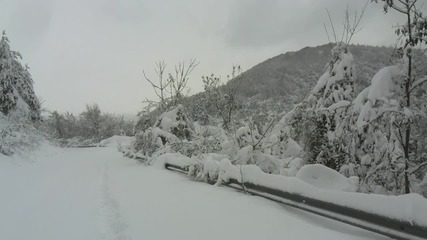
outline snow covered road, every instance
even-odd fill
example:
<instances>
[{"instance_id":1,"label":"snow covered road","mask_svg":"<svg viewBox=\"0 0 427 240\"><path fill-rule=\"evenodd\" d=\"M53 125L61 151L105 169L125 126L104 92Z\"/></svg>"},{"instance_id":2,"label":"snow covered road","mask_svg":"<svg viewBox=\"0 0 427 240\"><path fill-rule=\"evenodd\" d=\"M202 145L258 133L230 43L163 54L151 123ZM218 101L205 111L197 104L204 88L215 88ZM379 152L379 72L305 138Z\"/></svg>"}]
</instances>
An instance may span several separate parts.
<instances>
[{"instance_id":1,"label":"snow covered road","mask_svg":"<svg viewBox=\"0 0 427 240\"><path fill-rule=\"evenodd\" d=\"M113 148L67 149L49 148L30 157L15 157L15 159L0 157L0 239L41 239L45 240L56 239L90 240L97 239L113 240L142 239L279 239L386 239L385 237L288 207L257 197L245 195L228 188L211 186L207 184L192 181L185 176L143 165L134 160L125 158Z\"/></svg>"}]
</instances>

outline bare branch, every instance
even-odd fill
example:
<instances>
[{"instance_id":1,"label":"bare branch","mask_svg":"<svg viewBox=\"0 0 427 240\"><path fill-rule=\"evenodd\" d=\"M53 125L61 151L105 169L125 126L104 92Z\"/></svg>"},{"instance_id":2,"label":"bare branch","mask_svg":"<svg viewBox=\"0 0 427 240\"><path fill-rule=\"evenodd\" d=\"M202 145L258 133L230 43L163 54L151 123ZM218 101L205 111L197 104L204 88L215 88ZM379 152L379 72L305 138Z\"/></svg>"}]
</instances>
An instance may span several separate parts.
<instances>
[{"instance_id":1,"label":"bare branch","mask_svg":"<svg viewBox=\"0 0 427 240\"><path fill-rule=\"evenodd\" d=\"M334 25L332 21L332 19L330 13L328 9L326 9L328 15L332 30L333 30L333 32L335 43L337 42L337 38Z\"/></svg>"},{"instance_id":2,"label":"bare branch","mask_svg":"<svg viewBox=\"0 0 427 240\"><path fill-rule=\"evenodd\" d=\"M156 66L154 69L158 77L158 82L157 84L149 78L146 74L144 70L143 71L144 78L151 84L153 88L155 93L160 100L160 106L162 107L166 107L166 100L165 91L170 83L169 80L165 82L164 78L164 74L167 64L163 61L158 61L160 62L156 62Z\"/></svg>"},{"instance_id":3,"label":"bare branch","mask_svg":"<svg viewBox=\"0 0 427 240\"><path fill-rule=\"evenodd\" d=\"M419 86L426 82L427 82L427 76L426 76L422 78L417 80L418 81L413 82L410 90L408 91L411 92Z\"/></svg>"},{"instance_id":4,"label":"bare branch","mask_svg":"<svg viewBox=\"0 0 427 240\"><path fill-rule=\"evenodd\" d=\"M171 91L172 103L174 105L176 105L181 97L184 90L185 89L188 82L189 78L188 78L192 71L197 67L199 63L196 62L196 59L191 59L187 66L185 62L183 61L179 63L175 67L175 74L174 76L170 74L169 77L169 81L171 82L170 91Z\"/></svg>"},{"instance_id":5,"label":"bare branch","mask_svg":"<svg viewBox=\"0 0 427 240\"><path fill-rule=\"evenodd\" d=\"M366 11L369 1L370 0L367 0L361 11L360 15L357 14L357 11L355 11L354 15L354 19L352 24L351 25L349 21L348 8L346 14L347 30L346 43L349 44L351 40L355 33L359 32L361 29L360 27L358 30L358 27Z\"/></svg>"},{"instance_id":6,"label":"bare branch","mask_svg":"<svg viewBox=\"0 0 427 240\"><path fill-rule=\"evenodd\" d=\"M323 23L326 35L327 35L328 40L329 44L331 42L328 31L327 30L326 24L324 23Z\"/></svg>"},{"instance_id":7,"label":"bare branch","mask_svg":"<svg viewBox=\"0 0 427 240\"><path fill-rule=\"evenodd\" d=\"M417 171L421 169L422 167L427 166L427 161L425 161L419 165L410 171L409 170L409 174L413 174Z\"/></svg>"},{"instance_id":8,"label":"bare branch","mask_svg":"<svg viewBox=\"0 0 427 240\"><path fill-rule=\"evenodd\" d=\"M257 143L253 146L253 148L254 150L264 138L266 135L266 134L272 126L273 124L276 120L276 118L274 118L270 123L267 128L261 136Z\"/></svg>"}]
</instances>

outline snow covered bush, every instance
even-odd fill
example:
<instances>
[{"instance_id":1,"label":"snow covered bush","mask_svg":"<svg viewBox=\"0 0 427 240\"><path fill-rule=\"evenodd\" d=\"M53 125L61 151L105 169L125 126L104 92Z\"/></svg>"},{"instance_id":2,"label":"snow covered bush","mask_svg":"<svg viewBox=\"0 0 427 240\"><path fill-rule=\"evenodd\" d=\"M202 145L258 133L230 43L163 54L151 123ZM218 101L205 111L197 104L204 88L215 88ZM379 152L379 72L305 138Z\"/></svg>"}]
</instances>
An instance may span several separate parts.
<instances>
[{"instance_id":1,"label":"snow covered bush","mask_svg":"<svg viewBox=\"0 0 427 240\"><path fill-rule=\"evenodd\" d=\"M260 140L261 136L256 126L252 124L252 126L248 126L248 125L239 128L236 133L236 137L239 147L242 148L249 145L254 145Z\"/></svg>"},{"instance_id":2,"label":"snow covered bush","mask_svg":"<svg viewBox=\"0 0 427 240\"><path fill-rule=\"evenodd\" d=\"M154 128L150 128L143 132L141 132L136 135L136 139L133 147L136 150L147 156L150 156L160 148L164 147L168 144L181 141L174 135L159 128L155 127Z\"/></svg>"},{"instance_id":3,"label":"snow covered bush","mask_svg":"<svg viewBox=\"0 0 427 240\"><path fill-rule=\"evenodd\" d=\"M179 105L172 110L164 113L159 116L153 126L170 133L174 135L178 138L182 140L191 140L194 136L194 126L192 122L187 115L185 108L181 105Z\"/></svg>"},{"instance_id":4,"label":"snow covered bush","mask_svg":"<svg viewBox=\"0 0 427 240\"><path fill-rule=\"evenodd\" d=\"M159 116L153 126L140 133L137 133L135 142L133 148L137 151L148 157L160 149L167 146L171 147L172 145L175 150L188 146L187 142L191 141L195 135L194 126L193 124L186 114L186 109L181 105L179 105L170 111L164 113Z\"/></svg>"},{"instance_id":5,"label":"snow covered bush","mask_svg":"<svg viewBox=\"0 0 427 240\"><path fill-rule=\"evenodd\" d=\"M39 143L45 139L43 135L36 128L29 124L24 122L17 122L11 121L0 113L0 153L5 155L10 156L18 152L24 151L28 151L32 150L39 145Z\"/></svg>"},{"instance_id":6,"label":"snow covered bush","mask_svg":"<svg viewBox=\"0 0 427 240\"><path fill-rule=\"evenodd\" d=\"M263 172L270 173L278 174L280 172L280 168L281 164L278 158L274 156L269 154L263 153L261 149L254 148L253 144L248 146L244 147L238 151L236 157L232 160L233 164L242 165L255 165L259 167Z\"/></svg>"},{"instance_id":7,"label":"snow covered bush","mask_svg":"<svg viewBox=\"0 0 427 240\"><path fill-rule=\"evenodd\" d=\"M273 128L266 137L262 144L262 148L264 152L275 156L282 159L292 157L299 157L302 149L300 146L293 138L301 138L299 131L302 129L292 124L297 122L301 124L301 121L295 121L300 118L295 115L300 112L299 110L301 105L296 105L295 109L285 114L280 120Z\"/></svg>"},{"instance_id":8,"label":"snow covered bush","mask_svg":"<svg viewBox=\"0 0 427 240\"><path fill-rule=\"evenodd\" d=\"M189 175L195 177L196 182L197 181L202 181L207 182L212 184L216 182L218 178L219 174L219 167L220 161L224 159L228 159L227 156L222 154L209 153L207 154L202 154L195 158L194 158L197 163L192 165L189 170Z\"/></svg>"}]
</instances>

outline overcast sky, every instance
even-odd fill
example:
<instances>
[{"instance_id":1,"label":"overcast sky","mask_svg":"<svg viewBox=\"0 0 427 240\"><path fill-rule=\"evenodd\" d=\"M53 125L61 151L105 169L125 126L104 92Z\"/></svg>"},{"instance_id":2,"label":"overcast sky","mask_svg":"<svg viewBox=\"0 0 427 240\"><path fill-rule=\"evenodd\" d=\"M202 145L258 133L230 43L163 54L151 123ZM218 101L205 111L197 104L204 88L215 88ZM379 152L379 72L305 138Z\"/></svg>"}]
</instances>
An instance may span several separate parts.
<instances>
[{"instance_id":1,"label":"overcast sky","mask_svg":"<svg viewBox=\"0 0 427 240\"><path fill-rule=\"evenodd\" d=\"M213 73L224 77L230 72L232 65L240 64L244 71L269 58L288 51L295 51L307 46L314 46L324 44L328 42L323 25L329 21L325 9L328 8L336 24L336 28L340 29L346 5L349 4L350 9L359 11L366 2L362 0L207 0L176 0L172 1L142 0L0 0L0 29L6 30L12 49L20 51L24 57L23 61L29 65L35 82L36 93L45 100L45 107L51 110L66 111L78 113L84 109L85 104L98 103L103 111L131 114L140 111L145 98L155 99L155 95L147 82L143 80L142 70L145 69L148 75L154 76L153 68L156 61L164 60L172 72L174 63L196 57L200 64L190 77L191 94L202 90L201 76ZM381 4L370 4L361 23L364 29L353 38L353 43L390 46L395 40L392 27L399 22L399 16L391 13L384 15Z\"/></svg>"}]
</instances>

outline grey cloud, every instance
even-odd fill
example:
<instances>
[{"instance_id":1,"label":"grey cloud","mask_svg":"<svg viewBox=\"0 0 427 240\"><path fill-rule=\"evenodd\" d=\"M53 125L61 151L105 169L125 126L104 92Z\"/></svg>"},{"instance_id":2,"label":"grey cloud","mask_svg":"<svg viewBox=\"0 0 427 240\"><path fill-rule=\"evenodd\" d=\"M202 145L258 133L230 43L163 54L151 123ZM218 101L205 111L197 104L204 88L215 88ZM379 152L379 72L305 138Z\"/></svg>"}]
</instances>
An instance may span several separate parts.
<instances>
[{"instance_id":1,"label":"grey cloud","mask_svg":"<svg viewBox=\"0 0 427 240\"><path fill-rule=\"evenodd\" d=\"M328 26L330 38L333 38L326 9L331 13L332 20L335 27L337 37L340 38L342 31L342 24L344 20L344 13L347 6L353 14L355 10L359 15L366 1L348 1L336 0L314 1L280 1L276 0L270 1L261 1L251 0L235 4L228 20L227 39L227 43L230 47L237 48L245 47L249 48L276 45L281 45L297 41L304 44L312 44L314 40L319 43L326 42L327 37L324 28L324 24ZM380 4L369 3L362 22L361 27L365 24L373 25L379 15L383 15ZM392 19L396 16L392 13L386 16L381 16L380 23L385 19ZM363 30L360 34L364 35Z\"/></svg>"},{"instance_id":2,"label":"grey cloud","mask_svg":"<svg viewBox=\"0 0 427 240\"><path fill-rule=\"evenodd\" d=\"M200 76L213 73L225 77L230 71L232 65L240 64L245 70L266 59L287 51L294 51L306 46L323 44L327 42L322 23L328 22L325 9L329 9L337 25L341 23L343 14L347 1L337 0L258 0L182 0L178 1L132 0L123 1L107 0L9 0L5 2L1 0L0 29L6 29L13 48L22 52L25 62L29 63L35 82L36 92L46 100L46 107L53 110L80 112L87 103L98 103L103 110L113 112L136 112L141 109L143 99L156 97L150 86L142 78L142 68L149 74L153 74L154 61L165 60L172 71L174 63L196 57L201 63L191 76L190 87L194 93L202 90ZM376 44L388 44L394 37L390 26L399 22L395 15L382 13L380 5L372 5L363 20L364 30L355 37L354 42ZM359 9L364 0L349 0L350 8Z\"/></svg>"},{"instance_id":3,"label":"grey cloud","mask_svg":"<svg viewBox=\"0 0 427 240\"><path fill-rule=\"evenodd\" d=\"M52 12L52 0L29 1L17 0L12 8L10 12L11 16L9 18L7 22L7 30L18 36L16 42L20 45L25 46L25 48L20 50L25 51L30 50L37 47L43 39L49 28L51 22ZM27 44L23 44L24 40Z\"/></svg>"}]
</instances>

